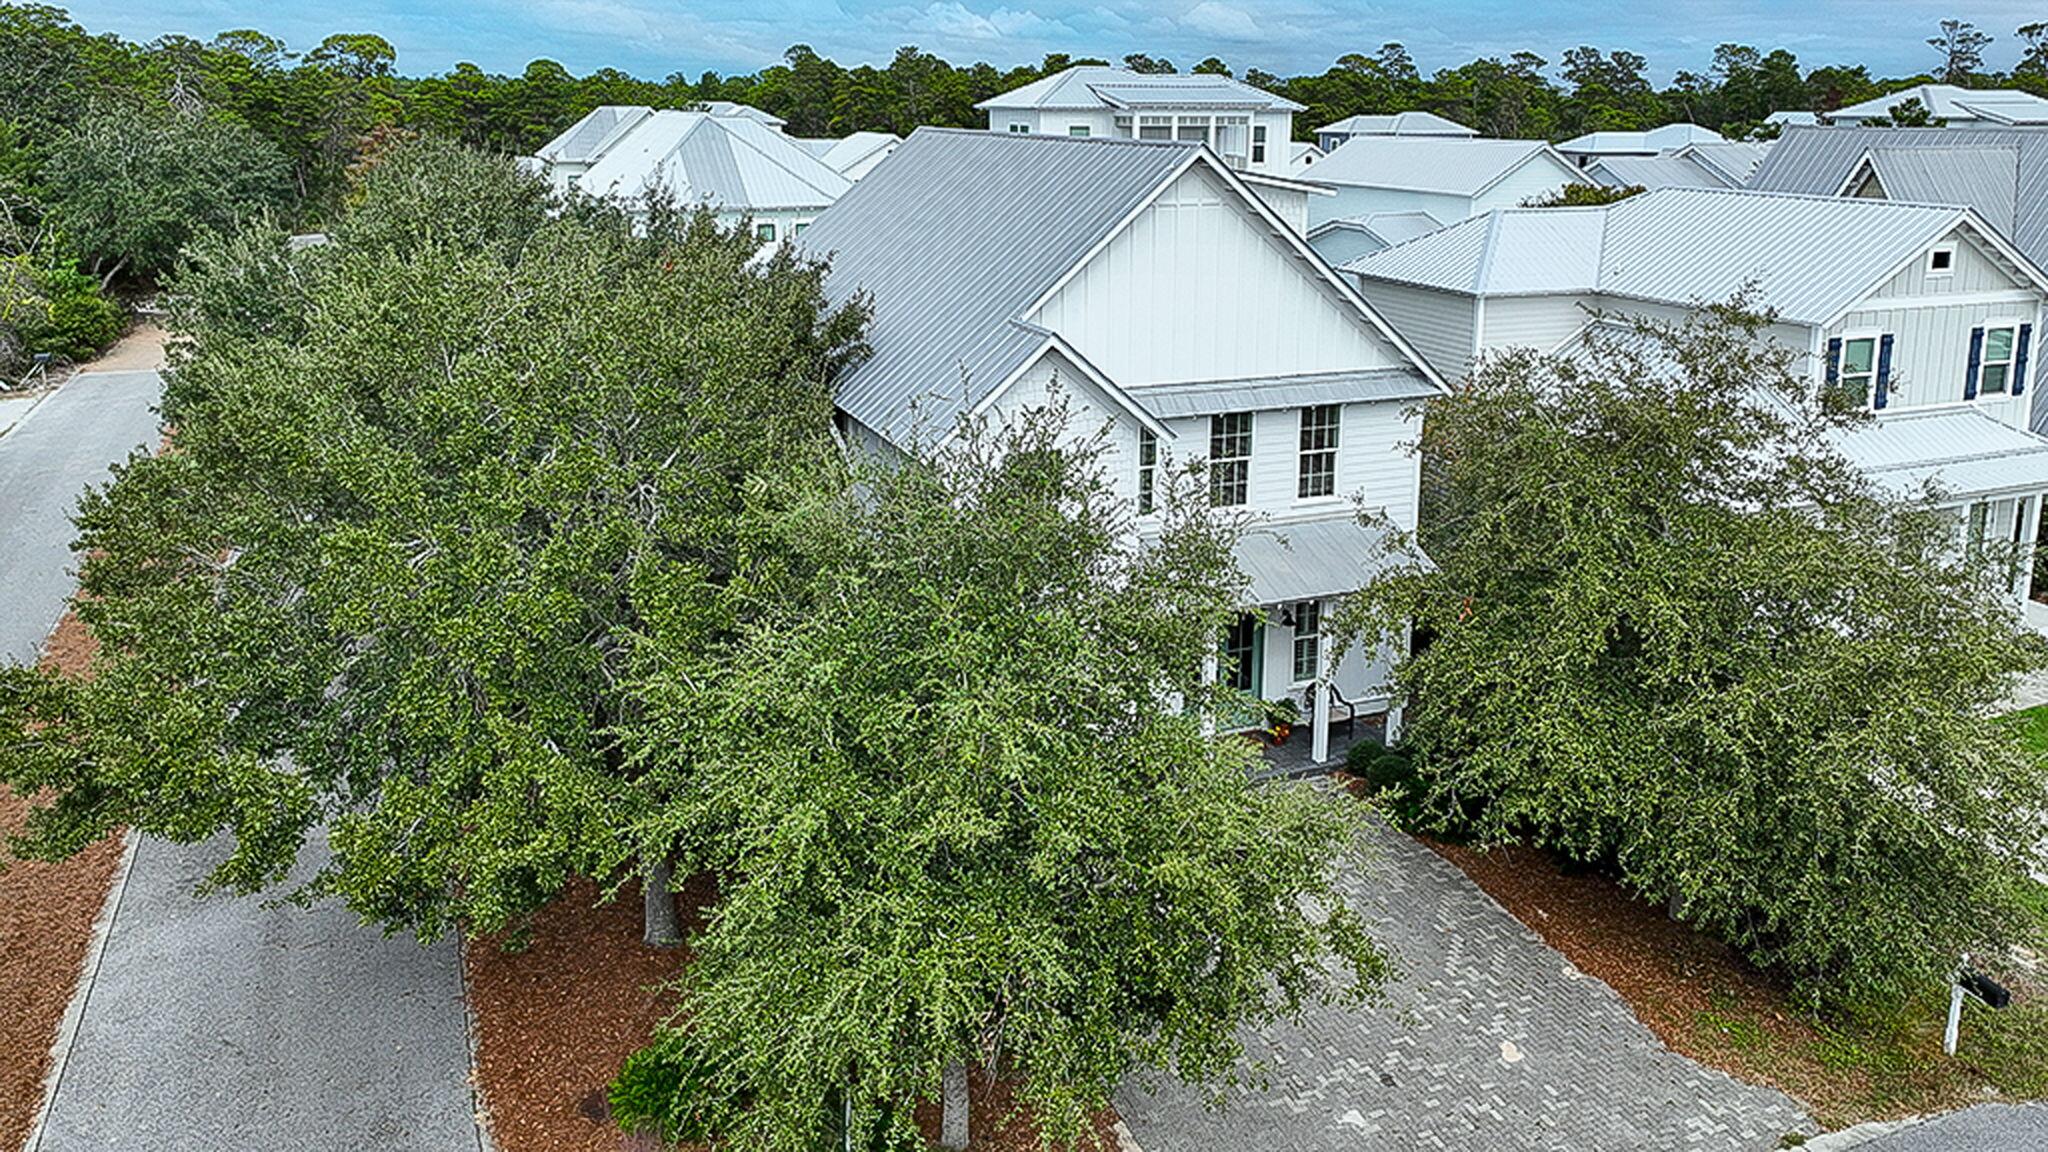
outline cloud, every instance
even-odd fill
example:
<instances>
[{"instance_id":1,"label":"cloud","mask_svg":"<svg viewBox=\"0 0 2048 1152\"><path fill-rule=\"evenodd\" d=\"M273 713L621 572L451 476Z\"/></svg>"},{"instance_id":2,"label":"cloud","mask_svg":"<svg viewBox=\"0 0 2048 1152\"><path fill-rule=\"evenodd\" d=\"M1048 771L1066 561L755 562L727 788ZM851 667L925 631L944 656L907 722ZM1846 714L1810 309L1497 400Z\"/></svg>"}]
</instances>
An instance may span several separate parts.
<instances>
[{"instance_id":1,"label":"cloud","mask_svg":"<svg viewBox=\"0 0 2048 1152\"><path fill-rule=\"evenodd\" d=\"M994 41L1010 38L1033 39L1073 35L1072 30L1061 22L1045 18L1034 11L997 8L984 15L971 10L957 0L936 0L921 11L910 16L903 24L911 30L959 40Z\"/></svg>"},{"instance_id":2,"label":"cloud","mask_svg":"<svg viewBox=\"0 0 2048 1152\"><path fill-rule=\"evenodd\" d=\"M1267 38L1257 22L1245 10L1214 0L1203 0L1183 16L1178 23L1183 28L1206 35L1235 41L1259 41Z\"/></svg>"}]
</instances>

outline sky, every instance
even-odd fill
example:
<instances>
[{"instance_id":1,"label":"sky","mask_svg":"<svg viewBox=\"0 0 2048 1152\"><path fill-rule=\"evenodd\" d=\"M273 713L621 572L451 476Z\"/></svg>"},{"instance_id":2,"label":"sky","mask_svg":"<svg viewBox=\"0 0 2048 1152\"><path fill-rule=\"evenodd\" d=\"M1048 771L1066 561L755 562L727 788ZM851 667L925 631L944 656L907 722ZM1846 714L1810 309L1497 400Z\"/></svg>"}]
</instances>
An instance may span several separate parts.
<instances>
[{"instance_id":1,"label":"sky","mask_svg":"<svg viewBox=\"0 0 2048 1152\"><path fill-rule=\"evenodd\" d=\"M2035 0L1980 0L1971 6L1875 0L1641 0L1623 5L1591 0L1444 0L1379 4L1342 0L714 0L293 0L74 0L65 6L80 24L140 41L173 32L205 38L225 29L255 27L303 51L334 31L374 31L395 44L400 72L429 75L468 60L492 72L516 73L537 56L554 59L578 74L609 66L655 80L673 73L750 72L777 61L789 44L804 43L843 64L885 63L899 45L914 44L960 65L982 59L999 66L1036 62L1048 51L1117 59L1136 50L1171 59L1184 70L1208 56L1285 75L1320 71L1346 51L1370 52L1389 40L1404 43L1425 73L1485 56L1530 49L1555 63L1564 49L1581 44L1640 52L1661 84L1678 69L1705 70L1719 42L1792 49L1805 65L1865 63L1879 76L1911 74L1931 68L1936 56L1924 42L1946 16L1967 19L1998 38L1986 51L1987 67L2007 68L2019 57L2018 25L2048 18L2048 5Z\"/></svg>"}]
</instances>

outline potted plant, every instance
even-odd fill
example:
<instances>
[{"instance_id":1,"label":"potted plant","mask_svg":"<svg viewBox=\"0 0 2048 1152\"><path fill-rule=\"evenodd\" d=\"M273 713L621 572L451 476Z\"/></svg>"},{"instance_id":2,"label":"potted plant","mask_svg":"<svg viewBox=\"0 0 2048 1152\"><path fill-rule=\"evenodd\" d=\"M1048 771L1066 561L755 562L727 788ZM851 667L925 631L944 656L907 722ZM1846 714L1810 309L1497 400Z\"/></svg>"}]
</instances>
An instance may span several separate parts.
<instances>
[{"instance_id":1,"label":"potted plant","mask_svg":"<svg viewBox=\"0 0 2048 1152\"><path fill-rule=\"evenodd\" d=\"M1298 704L1291 698L1264 701L1263 706L1267 729L1274 745L1286 744L1293 727L1300 722L1301 714Z\"/></svg>"}]
</instances>

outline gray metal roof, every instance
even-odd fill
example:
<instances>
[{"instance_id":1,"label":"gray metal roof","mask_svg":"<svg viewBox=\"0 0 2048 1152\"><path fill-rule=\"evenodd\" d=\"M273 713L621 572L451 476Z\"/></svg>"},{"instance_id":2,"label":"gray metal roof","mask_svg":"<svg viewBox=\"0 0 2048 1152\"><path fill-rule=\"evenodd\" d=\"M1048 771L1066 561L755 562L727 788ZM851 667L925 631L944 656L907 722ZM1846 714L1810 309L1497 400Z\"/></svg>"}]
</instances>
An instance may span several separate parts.
<instances>
[{"instance_id":1,"label":"gray metal roof","mask_svg":"<svg viewBox=\"0 0 2048 1152\"><path fill-rule=\"evenodd\" d=\"M1826 196L1769 195L1732 190L1664 189L1596 208L1515 209L1496 211L1351 262L1345 269L1360 276L1478 295L1603 294L1683 305L1726 299L1753 283L1758 306L1773 308L1787 321L1819 325L1864 296L1902 263L1974 218L1963 208Z\"/></svg>"},{"instance_id":2,"label":"gray metal roof","mask_svg":"<svg viewBox=\"0 0 2048 1152\"><path fill-rule=\"evenodd\" d=\"M1874 176L1886 199L1908 202L1968 205L2001 233L2009 236L2014 229L2019 151L2016 147L1969 148L1873 148L1850 177L1850 185L1868 176Z\"/></svg>"},{"instance_id":3,"label":"gray metal roof","mask_svg":"<svg viewBox=\"0 0 2048 1152\"><path fill-rule=\"evenodd\" d=\"M826 294L835 305L865 291L874 305L868 338L874 354L836 382L837 405L859 422L897 444L950 434L956 421L1045 345L1045 334L1014 322L1021 312L1198 154L1198 145L920 128L873 172L819 216L795 245L804 251L833 259Z\"/></svg>"},{"instance_id":4,"label":"gray metal roof","mask_svg":"<svg viewBox=\"0 0 2048 1152\"><path fill-rule=\"evenodd\" d=\"M1441 394L1439 390L1405 366L1376 369L1131 388L1128 393L1149 411L1162 418L1177 418L1249 410L1372 401L1420 399Z\"/></svg>"},{"instance_id":5,"label":"gray metal roof","mask_svg":"<svg viewBox=\"0 0 2048 1152\"><path fill-rule=\"evenodd\" d=\"M784 119L753 106L725 100L702 101L699 106L703 111L715 116L744 118L772 127L779 128L787 123Z\"/></svg>"},{"instance_id":6,"label":"gray metal roof","mask_svg":"<svg viewBox=\"0 0 2048 1152\"><path fill-rule=\"evenodd\" d=\"M1692 144L1676 150L1678 155L1724 178L1730 187L1741 187L1772 148L1772 141L1730 141Z\"/></svg>"},{"instance_id":7,"label":"gray metal roof","mask_svg":"<svg viewBox=\"0 0 2048 1152\"><path fill-rule=\"evenodd\" d=\"M1576 169L1543 141L1419 136L1358 136L1346 140L1304 173L1302 178L1326 184L1474 196L1528 163L1554 164L1561 184L1576 175Z\"/></svg>"},{"instance_id":8,"label":"gray metal roof","mask_svg":"<svg viewBox=\"0 0 2048 1152\"><path fill-rule=\"evenodd\" d=\"M1958 502L2013 491L2038 491L2048 484L2048 439L2008 426L1971 406L1947 406L1887 414L1832 435L1838 450L1882 488L1900 495L1913 495L1931 486Z\"/></svg>"},{"instance_id":9,"label":"gray metal roof","mask_svg":"<svg viewBox=\"0 0 2048 1152\"><path fill-rule=\"evenodd\" d=\"M1473 137L1480 135L1477 130L1431 112L1416 110L1390 114L1370 114L1354 115L1315 129L1317 133L1384 135Z\"/></svg>"},{"instance_id":10,"label":"gray metal roof","mask_svg":"<svg viewBox=\"0 0 2048 1152\"><path fill-rule=\"evenodd\" d=\"M1740 187L1741 180L1729 180L1717 171L1696 163L1684 155L1673 152L1650 156L1630 155L1601 156L1585 166L1584 173L1602 185L1615 188L1638 187L1646 189L1677 188L1719 188Z\"/></svg>"},{"instance_id":11,"label":"gray metal roof","mask_svg":"<svg viewBox=\"0 0 2048 1152\"><path fill-rule=\"evenodd\" d=\"M1360 523L1355 514L1340 517L1256 526L1246 531L1236 547L1236 560L1250 582L1248 603L1264 605L1323 598L1358 591L1381 572L1403 561L1403 557L1386 555L1384 530Z\"/></svg>"},{"instance_id":12,"label":"gray metal roof","mask_svg":"<svg viewBox=\"0 0 2048 1152\"><path fill-rule=\"evenodd\" d=\"M976 109L1089 109L1135 107L1185 107L1252 108L1275 111L1302 111L1304 106L1226 76L1196 73L1154 75L1108 66L1077 66L980 102Z\"/></svg>"},{"instance_id":13,"label":"gray metal roof","mask_svg":"<svg viewBox=\"0 0 2048 1152\"><path fill-rule=\"evenodd\" d=\"M1918 100L1933 118L1946 120L1979 120L2008 125L2048 123L2048 100L2017 89L1973 89L1952 85L1928 83L1910 87L1823 114L1837 122L1889 117L1891 108L1908 100Z\"/></svg>"},{"instance_id":14,"label":"gray metal roof","mask_svg":"<svg viewBox=\"0 0 2048 1152\"><path fill-rule=\"evenodd\" d=\"M1728 142L1720 134L1702 126L1684 122L1678 122L1643 131L1598 131L1585 134L1557 145L1559 151L1568 154L1598 155L1603 154L1650 153L1672 150L1694 144Z\"/></svg>"},{"instance_id":15,"label":"gray metal roof","mask_svg":"<svg viewBox=\"0 0 2048 1152\"><path fill-rule=\"evenodd\" d=\"M1958 168L1945 172L1935 166L1927 177L1938 181L1942 200L1967 204L1995 228L2006 204L2012 206L2009 229L2001 229L2008 240L2037 265L2048 263L2048 129L1998 127L1892 128L1788 126L1747 184L1751 189L1826 195L1836 194L1867 155L1879 151L1889 154L1918 149L1939 149L1943 162L1957 161L1957 149L1986 149L1998 154L1992 162L1972 162L1968 174ZM1995 187L2005 158L2012 154L2012 188Z\"/></svg>"},{"instance_id":16,"label":"gray metal roof","mask_svg":"<svg viewBox=\"0 0 2048 1152\"><path fill-rule=\"evenodd\" d=\"M653 113L613 146L582 176L578 186L591 194L636 197L655 184L666 186L687 202L699 202L728 210L823 209L853 185L789 138L755 119L695 112L661 111Z\"/></svg>"},{"instance_id":17,"label":"gray metal roof","mask_svg":"<svg viewBox=\"0 0 2048 1152\"><path fill-rule=\"evenodd\" d=\"M629 105L606 105L595 108L537 151L536 157L549 163L590 163L654 112L650 107Z\"/></svg>"}]
</instances>

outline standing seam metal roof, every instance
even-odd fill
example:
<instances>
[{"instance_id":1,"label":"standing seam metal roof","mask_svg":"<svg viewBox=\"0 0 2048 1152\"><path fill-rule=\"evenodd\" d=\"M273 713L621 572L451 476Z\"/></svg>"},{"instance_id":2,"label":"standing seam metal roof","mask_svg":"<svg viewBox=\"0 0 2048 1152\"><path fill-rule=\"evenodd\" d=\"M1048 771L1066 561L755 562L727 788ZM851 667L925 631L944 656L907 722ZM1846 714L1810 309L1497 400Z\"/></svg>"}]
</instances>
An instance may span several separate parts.
<instances>
[{"instance_id":1,"label":"standing seam metal roof","mask_svg":"<svg viewBox=\"0 0 2048 1152\"><path fill-rule=\"evenodd\" d=\"M662 111L653 113L584 174L578 186L595 195L637 196L654 183L663 184L687 201L699 201L734 211L825 207L851 187L851 183L778 131L753 119L694 112Z\"/></svg>"},{"instance_id":2,"label":"standing seam metal roof","mask_svg":"<svg viewBox=\"0 0 2048 1152\"><path fill-rule=\"evenodd\" d=\"M1355 135L1334 149L1304 174L1303 179L1321 183L1374 188L1385 188L1473 197L1524 165L1547 158L1558 166L1560 183L1576 174L1576 168L1542 141L1449 137Z\"/></svg>"},{"instance_id":3,"label":"standing seam metal roof","mask_svg":"<svg viewBox=\"0 0 2048 1152\"><path fill-rule=\"evenodd\" d=\"M1197 73L1154 75L1108 66L1077 66L975 104L976 109L1096 109L1119 106L1228 106L1292 112L1305 110L1302 105L1225 76Z\"/></svg>"}]
</instances>

